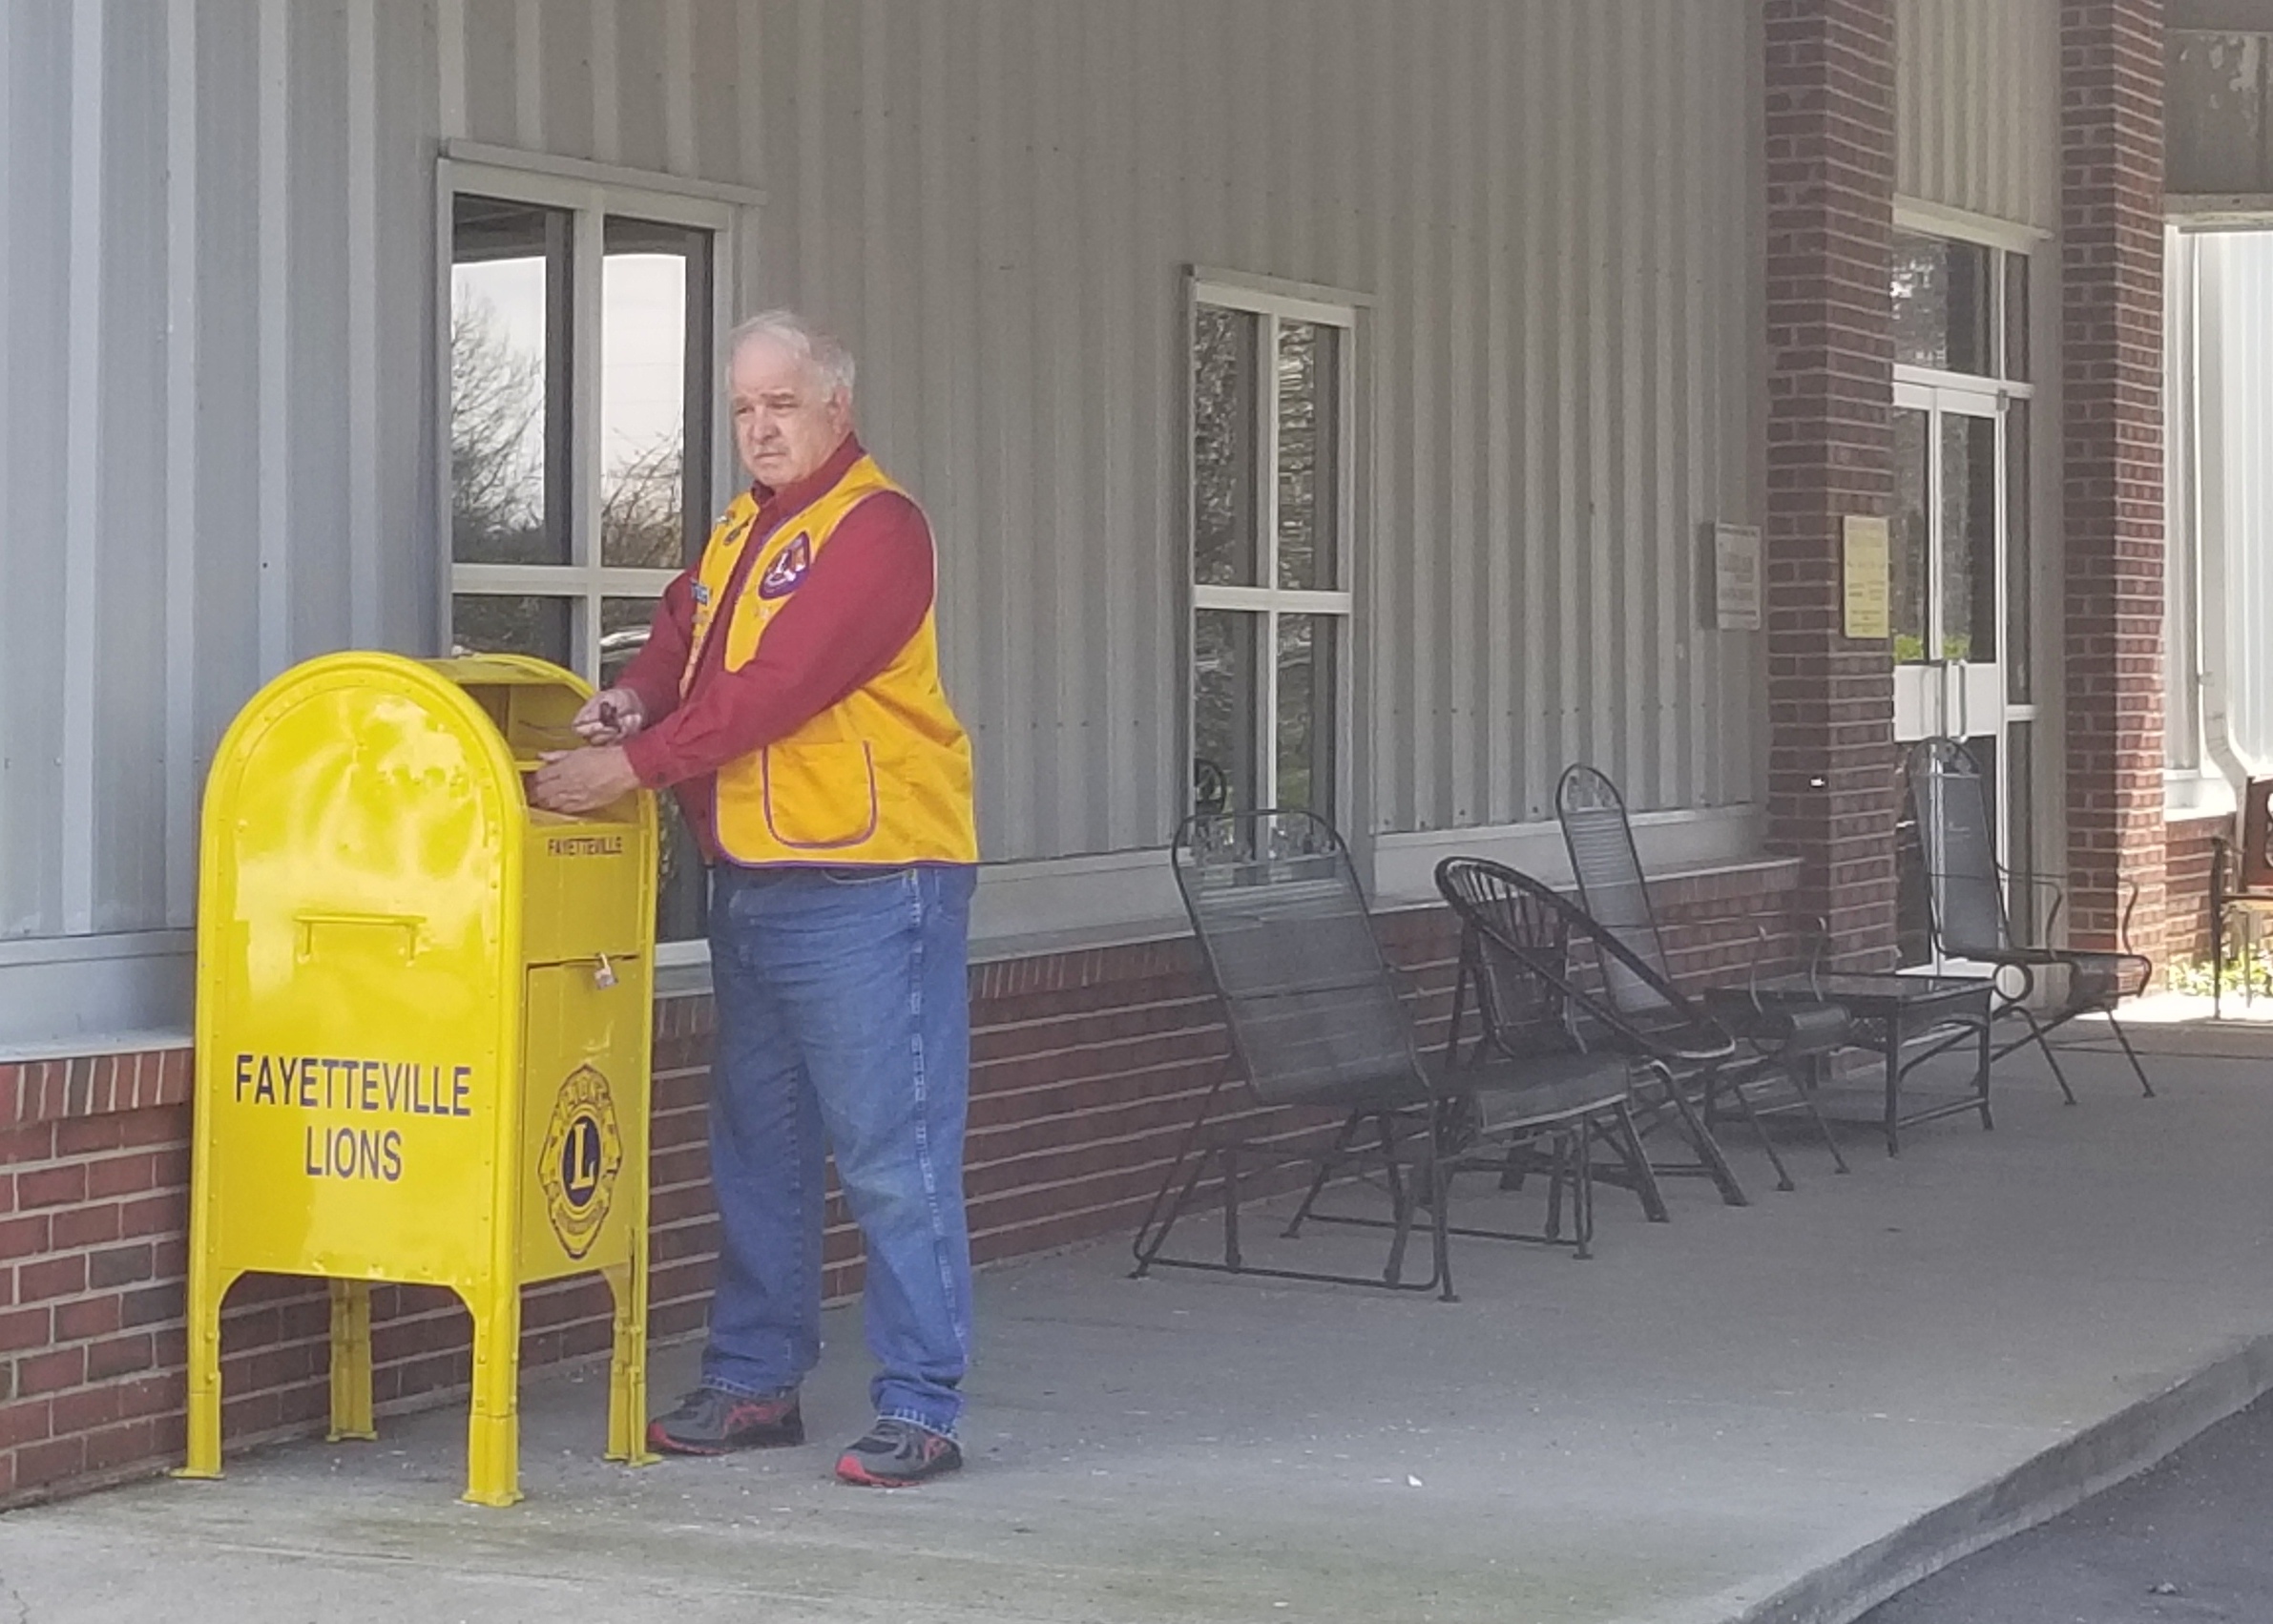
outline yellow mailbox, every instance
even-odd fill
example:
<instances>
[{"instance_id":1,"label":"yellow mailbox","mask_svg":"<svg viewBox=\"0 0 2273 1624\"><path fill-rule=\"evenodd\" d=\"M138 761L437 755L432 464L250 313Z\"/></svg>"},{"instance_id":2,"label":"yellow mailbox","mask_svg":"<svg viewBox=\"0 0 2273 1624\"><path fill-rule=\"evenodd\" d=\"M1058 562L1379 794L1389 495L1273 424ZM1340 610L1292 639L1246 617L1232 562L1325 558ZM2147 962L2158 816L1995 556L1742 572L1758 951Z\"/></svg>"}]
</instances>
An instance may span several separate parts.
<instances>
[{"instance_id":1,"label":"yellow mailbox","mask_svg":"<svg viewBox=\"0 0 2273 1624\"><path fill-rule=\"evenodd\" d=\"M565 670L517 656L425 662L355 652L317 658L282 676L250 701L222 740L208 784L201 839L186 1476L219 1476L220 1462L219 1311L230 1285L250 1270L323 1277L332 1281L331 1427L335 1438L373 1436L369 1287L373 1280L448 1286L468 1304L474 1327L468 1500L500 1506L517 1500L517 1387L521 1286L584 1272L602 1273L614 1293L615 1331L607 1455L643 1462L651 1028L657 826L653 796L635 792L596 816L568 818L530 807L523 786L541 751L573 746L570 721L590 690Z\"/></svg>"}]
</instances>

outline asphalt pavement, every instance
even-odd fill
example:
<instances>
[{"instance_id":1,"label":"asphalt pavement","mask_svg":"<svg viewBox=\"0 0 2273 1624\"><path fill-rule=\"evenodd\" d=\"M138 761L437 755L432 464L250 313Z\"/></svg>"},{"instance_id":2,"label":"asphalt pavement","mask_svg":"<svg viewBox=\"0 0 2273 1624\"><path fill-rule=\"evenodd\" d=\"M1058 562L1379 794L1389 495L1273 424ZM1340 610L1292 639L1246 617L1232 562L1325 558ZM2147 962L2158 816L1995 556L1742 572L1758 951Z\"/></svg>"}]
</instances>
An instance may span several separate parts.
<instances>
[{"instance_id":1,"label":"asphalt pavement","mask_svg":"<svg viewBox=\"0 0 2273 1624\"><path fill-rule=\"evenodd\" d=\"M2273 1618L2273 1399L2264 1399L2206 1431L2151 1469L2086 1502L2065 1515L1961 1561L1868 1614L1862 1624L2158 1624L2169 1621L2264 1624Z\"/></svg>"}]
</instances>

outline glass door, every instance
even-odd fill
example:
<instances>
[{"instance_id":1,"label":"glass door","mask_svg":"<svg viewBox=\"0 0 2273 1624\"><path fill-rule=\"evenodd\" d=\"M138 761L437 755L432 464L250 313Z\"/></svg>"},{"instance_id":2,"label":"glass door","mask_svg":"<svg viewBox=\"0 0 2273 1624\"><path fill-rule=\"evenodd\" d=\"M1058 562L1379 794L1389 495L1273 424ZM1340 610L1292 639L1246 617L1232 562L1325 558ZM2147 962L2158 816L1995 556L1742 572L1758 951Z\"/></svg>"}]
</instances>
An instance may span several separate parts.
<instances>
[{"instance_id":1,"label":"glass door","mask_svg":"<svg viewBox=\"0 0 2273 1624\"><path fill-rule=\"evenodd\" d=\"M1895 480L1889 529L1890 608L1895 675L1895 730L1902 746L1938 736L1962 739L1979 761L1992 799L1992 827L2009 800L2005 779L2009 691L2004 646L2007 534L2007 404L1999 391L1902 382L1895 387L1893 424ZM1906 830L1900 937L1904 963L1924 963L1930 955L1915 830Z\"/></svg>"},{"instance_id":2,"label":"glass door","mask_svg":"<svg viewBox=\"0 0 2273 1624\"><path fill-rule=\"evenodd\" d=\"M1932 737L1993 738L2002 732L2006 687L2000 638L2005 538L2003 474L2004 403L1994 393L1905 385L1894 391L1895 501L1890 522L1891 614L1896 673L1896 735L1905 743Z\"/></svg>"}]
</instances>

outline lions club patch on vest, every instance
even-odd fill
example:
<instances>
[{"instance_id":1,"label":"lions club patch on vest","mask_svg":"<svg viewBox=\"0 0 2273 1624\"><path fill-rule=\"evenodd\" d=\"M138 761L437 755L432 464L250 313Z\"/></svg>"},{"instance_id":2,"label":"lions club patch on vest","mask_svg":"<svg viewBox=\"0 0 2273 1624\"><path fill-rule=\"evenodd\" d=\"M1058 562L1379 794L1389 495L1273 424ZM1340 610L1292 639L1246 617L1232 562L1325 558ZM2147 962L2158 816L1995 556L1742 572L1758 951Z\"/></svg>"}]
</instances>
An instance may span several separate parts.
<instances>
[{"instance_id":1,"label":"lions club patch on vest","mask_svg":"<svg viewBox=\"0 0 2273 1624\"><path fill-rule=\"evenodd\" d=\"M623 1145L608 1080L591 1066L580 1066L564 1080L540 1154L538 1175L552 1225L569 1258L581 1260L591 1249L605 1221L623 1157Z\"/></svg>"},{"instance_id":2,"label":"lions club patch on vest","mask_svg":"<svg viewBox=\"0 0 2273 1624\"><path fill-rule=\"evenodd\" d=\"M810 568L812 550L809 535L800 534L775 555L760 581L759 597L767 600L779 599L791 593L801 585Z\"/></svg>"}]
</instances>

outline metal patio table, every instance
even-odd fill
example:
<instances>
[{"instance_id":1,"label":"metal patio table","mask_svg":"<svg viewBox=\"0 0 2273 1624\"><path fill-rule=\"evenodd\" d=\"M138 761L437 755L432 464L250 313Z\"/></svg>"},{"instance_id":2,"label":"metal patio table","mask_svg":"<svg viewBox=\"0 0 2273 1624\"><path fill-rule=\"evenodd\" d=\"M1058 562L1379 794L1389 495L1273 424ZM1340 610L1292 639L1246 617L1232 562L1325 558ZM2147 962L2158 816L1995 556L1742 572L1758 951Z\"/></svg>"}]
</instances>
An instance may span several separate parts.
<instances>
[{"instance_id":1,"label":"metal patio table","mask_svg":"<svg viewBox=\"0 0 2273 1624\"><path fill-rule=\"evenodd\" d=\"M1770 1008L1835 1004L1846 1010L1866 1046L1875 1044L1885 1058L1884 1133L1888 1156L1899 1156L1901 1128L1976 1109L1985 1129L1993 1128L1989 1090L1993 982L1990 978L1853 972L1788 974L1745 986L1713 989L1706 996L1716 1017L1742 1036L1748 1019ZM1971 1037L1978 1046L1973 1091L1969 1095L1944 1099L1906 1114L1900 1109L1900 1086L1909 1071ZM1905 1047L1936 1032L1949 1034L1919 1054L1904 1059Z\"/></svg>"}]
</instances>

